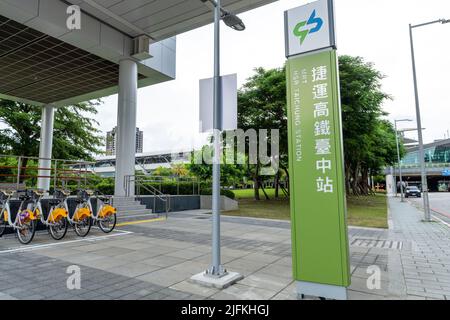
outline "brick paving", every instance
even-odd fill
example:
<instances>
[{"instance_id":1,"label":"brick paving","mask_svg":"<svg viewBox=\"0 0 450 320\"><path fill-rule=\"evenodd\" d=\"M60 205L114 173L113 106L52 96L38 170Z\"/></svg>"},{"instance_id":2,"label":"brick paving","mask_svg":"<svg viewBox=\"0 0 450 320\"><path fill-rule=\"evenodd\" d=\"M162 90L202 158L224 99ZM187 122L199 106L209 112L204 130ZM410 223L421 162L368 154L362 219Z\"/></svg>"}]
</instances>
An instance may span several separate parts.
<instances>
[{"instance_id":1,"label":"brick paving","mask_svg":"<svg viewBox=\"0 0 450 320\"><path fill-rule=\"evenodd\" d=\"M394 236L407 241L410 245L408 250L402 250L401 255L401 263L406 287L405 291L408 296L414 296L433 299L450 299L450 227L439 221L428 223L422 221L423 213L414 206L409 203L401 203L397 200L392 199L390 203L391 210L396 213L392 215Z\"/></svg>"},{"instance_id":2,"label":"brick paving","mask_svg":"<svg viewBox=\"0 0 450 320\"><path fill-rule=\"evenodd\" d=\"M211 260L210 249L210 217L202 210L171 214L168 220L124 225L107 237L95 228L87 239L79 239L71 231L63 242L54 243L45 232L39 233L31 246L20 246L12 235L0 239L0 299L248 299L297 299L291 274L290 222L224 216L222 220L222 256L224 265L230 270L242 273L246 277L236 285L223 290L202 287L189 281L191 276L207 268ZM439 222L427 224L421 223L421 212L409 203L403 204L396 199L390 199L390 230L359 228L349 228L352 284L348 291L349 299L445 299L450 297L449 227ZM81 290L67 290L68 266L79 266L81 273ZM371 290L367 288L368 268L376 265L381 273L381 288Z\"/></svg>"}]
</instances>

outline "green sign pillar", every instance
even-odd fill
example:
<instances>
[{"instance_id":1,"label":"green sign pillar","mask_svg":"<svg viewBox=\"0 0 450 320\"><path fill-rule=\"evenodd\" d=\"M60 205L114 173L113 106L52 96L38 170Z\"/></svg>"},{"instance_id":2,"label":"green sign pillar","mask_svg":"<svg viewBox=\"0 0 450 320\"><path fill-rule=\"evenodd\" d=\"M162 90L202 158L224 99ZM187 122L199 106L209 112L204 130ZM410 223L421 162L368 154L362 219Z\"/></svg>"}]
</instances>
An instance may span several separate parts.
<instances>
[{"instance_id":1,"label":"green sign pillar","mask_svg":"<svg viewBox=\"0 0 450 320\"><path fill-rule=\"evenodd\" d=\"M288 59L287 66L288 123L291 217L293 261L293 274L296 281L298 294L338 299L346 299L346 289L350 284L348 237L347 230L341 116L337 56L334 43L333 4L331 0L321 0L286 13L286 28L287 36L293 36L294 44L287 42ZM317 50L314 50L314 40L319 42ZM303 45L309 46L306 50Z\"/></svg>"}]
</instances>

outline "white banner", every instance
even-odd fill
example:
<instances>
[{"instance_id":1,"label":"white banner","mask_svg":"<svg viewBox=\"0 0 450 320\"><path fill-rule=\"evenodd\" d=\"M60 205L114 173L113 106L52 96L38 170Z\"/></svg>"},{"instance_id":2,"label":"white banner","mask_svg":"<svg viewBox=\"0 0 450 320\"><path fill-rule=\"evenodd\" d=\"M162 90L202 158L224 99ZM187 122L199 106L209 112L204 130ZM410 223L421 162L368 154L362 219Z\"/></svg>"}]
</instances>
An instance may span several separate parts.
<instances>
[{"instance_id":1,"label":"white banner","mask_svg":"<svg viewBox=\"0 0 450 320\"><path fill-rule=\"evenodd\" d=\"M222 130L233 130L237 129L237 74L232 74L221 77L222 91ZM199 114L200 126L200 132L205 132L212 131L213 127L213 78L200 80L200 110Z\"/></svg>"}]
</instances>

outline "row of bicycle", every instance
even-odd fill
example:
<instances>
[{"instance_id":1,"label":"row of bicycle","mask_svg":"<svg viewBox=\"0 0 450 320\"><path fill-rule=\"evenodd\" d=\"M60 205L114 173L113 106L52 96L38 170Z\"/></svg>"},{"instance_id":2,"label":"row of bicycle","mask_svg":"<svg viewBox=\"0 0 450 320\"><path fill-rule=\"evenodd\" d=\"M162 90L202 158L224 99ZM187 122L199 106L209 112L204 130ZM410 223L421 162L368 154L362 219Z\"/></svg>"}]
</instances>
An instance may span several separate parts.
<instances>
[{"instance_id":1,"label":"row of bicycle","mask_svg":"<svg viewBox=\"0 0 450 320\"><path fill-rule=\"evenodd\" d=\"M55 190L52 198L44 200L45 192L41 190L35 190L28 189L24 190L0 190L0 238L9 227L17 234L18 240L23 244L29 244L33 239L39 222L46 228L53 239L58 240L63 239L67 232L69 226L72 226L76 234L81 237L86 237L91 229L91 225L97 225L103 232L108 233L112 232L116 224L116 209L110 204L111 198L100 195L99 192L88 190L77 190L77 197L70 197L70 191L64 190ZM69 210L69 200L75 202L74 210ZM18 208L13 212L12 208L18 204ZM48 210L42 210L45 206Z\"/></svg>"}]
</instances>

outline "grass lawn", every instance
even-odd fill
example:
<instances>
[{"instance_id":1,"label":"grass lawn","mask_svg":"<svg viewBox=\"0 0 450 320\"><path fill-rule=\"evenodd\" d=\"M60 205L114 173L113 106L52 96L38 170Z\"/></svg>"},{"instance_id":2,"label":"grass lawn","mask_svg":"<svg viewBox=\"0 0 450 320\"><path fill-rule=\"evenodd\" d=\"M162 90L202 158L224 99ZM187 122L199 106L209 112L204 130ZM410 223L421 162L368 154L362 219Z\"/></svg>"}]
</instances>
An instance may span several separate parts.
<instances>
[{"instance_id":1,"label":"grass lawn","mask_svg":"<svg viewBox=\"0 0 450 320\"><path fill-rule=\"evenodd\" d=\"M222 213L225 215L250 217L271 219L290 220L289 201L280 191L281 199L273 199L274 195L274 189L267 189L266 191L271 199L266 201L264 196L260 190L261 201L257 201L253 200L253 190L233 190L236 196L236 200L239 201L239 210ZM375 196L361 197L350 197L347 199L348 209L348 224L354 226L381 228L387 228L387 200L384 194Z\"/></svg>"},{"instance_id":2,"label":"grass lawn","mask_svg":"<svg viewBox=\"0 0 450 320\"><path fill-rule=\"evenodd\" d=\"M388 228L387 215L387 199L386 195L382 194L378 194L374 196L356 197L350 197L347 199L348 213L348 224L354 226L368 227L381 228Z\"/></svg>"}]
</instances>

